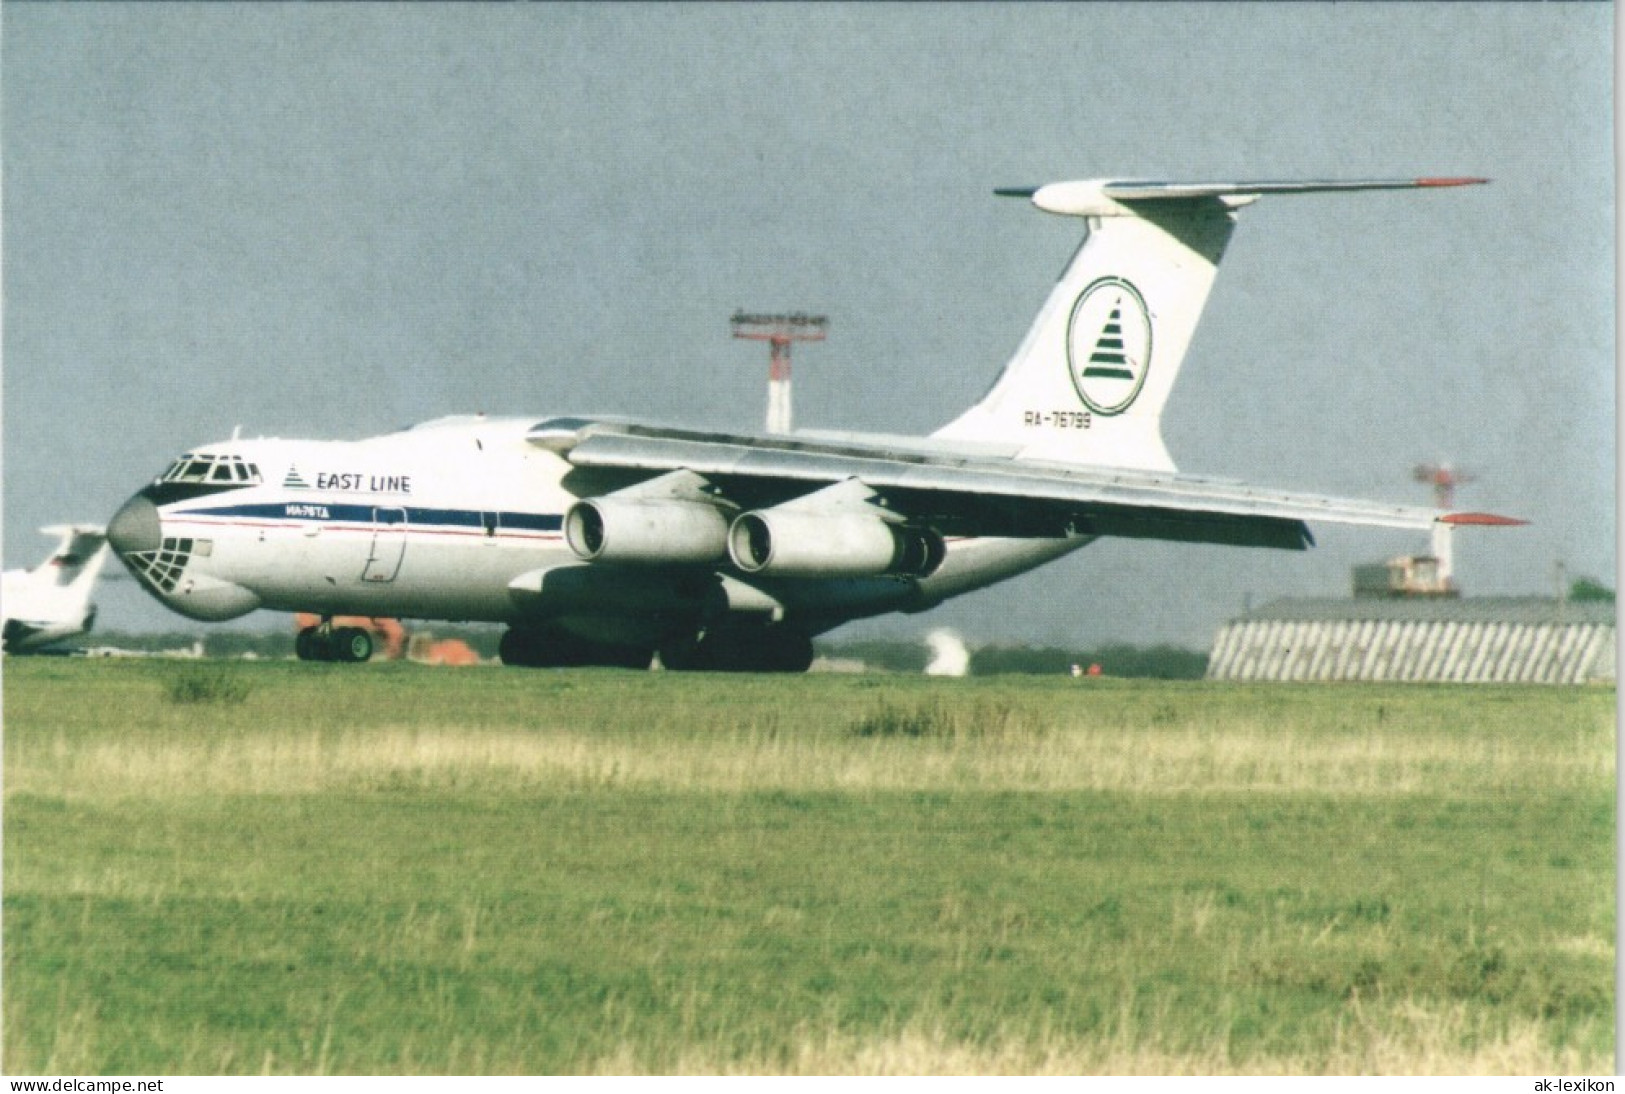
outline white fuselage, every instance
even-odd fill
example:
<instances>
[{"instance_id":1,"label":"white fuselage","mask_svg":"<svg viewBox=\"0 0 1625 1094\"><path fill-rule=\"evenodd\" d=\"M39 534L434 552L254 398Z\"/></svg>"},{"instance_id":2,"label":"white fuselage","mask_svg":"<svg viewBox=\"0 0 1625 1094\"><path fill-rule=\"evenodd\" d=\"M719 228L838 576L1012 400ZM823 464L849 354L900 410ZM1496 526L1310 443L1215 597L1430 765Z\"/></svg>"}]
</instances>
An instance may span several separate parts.
<instances>
[{"instance_id":1,"label":"white fuselage","mask_svg":"<svg viewBox=\"0 0 1625 1094\"><path fill-rule=\"evenodd\" d=\"M164 538L192 539L194 554L170 604L183 612L203 577L249 591L256 606L274 610L438 618L504 620L514 612L506 584L522 572L571 561L561 536L561 514L573 499L559 484L568 468L553 454L531 448L501 423L415 430L358 442L250 441L220 447L257 464L262 483L161 506ZM228 598L217 593L199 614L210 618L230 605ZM208 554L198 558L197 543L206 543Z\"/></svg>"},{"instance_id":2,"label":"white fuselage","mask_svg":"<svg viewBox=\"0 0 1625 1094\"><path fill-rule=\"evenodd\" d=\"M4 619L0 626L5 635L4 649L12 653L30 652L83 634L90 630L95 618L95 608L79 590L61 588L39 581L35 571L7 571L0 582L0 600L4 605Z\"/></svg>"},{"instance_id":3,"label":"white fuselage","mask_svg":"<svg viewBox=\"0 0 1625 1094\"><path fill-rule=\"evenodd\" d=\"M564 542L563 515L577 499L625 484L625 477L576 469L554 453L525 441L535 418L448 418L380 437L351 442L244 440L201 446L187 456L242 470L191 473L221 480L189 483L167 476L138 494L153 503L158 521L153 542L133 552L116 516L114 536L122 557L148 590L179 613L203 620L229 619L260 608L278 611L518 623L545 616L591 631L594 619L646 620L650 635L687 612L765 613L815 634L855 618L896 610L919 610L1049 561L1085 544L1086 538L950 540L946 560L929 578L753 579L723 566L703 576L719 589L687 597L696 575L679 567L589 566ZM543 583L537 576L588 570L592 581Z\"/></svg>"}]
</instances>

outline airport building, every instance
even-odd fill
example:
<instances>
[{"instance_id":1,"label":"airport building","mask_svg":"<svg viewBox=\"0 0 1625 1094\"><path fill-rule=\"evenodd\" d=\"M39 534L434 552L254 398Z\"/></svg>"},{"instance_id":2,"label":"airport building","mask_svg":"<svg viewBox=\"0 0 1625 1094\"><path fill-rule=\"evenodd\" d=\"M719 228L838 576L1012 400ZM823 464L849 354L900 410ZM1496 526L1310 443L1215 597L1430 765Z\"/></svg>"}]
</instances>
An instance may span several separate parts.
<instances>
[{"instance_id":1,"label":"airport building","mask_svg":"<svg viewBox=\"0 0 1625 1094\"><path fill-rule=\"evenodd\" d=\"M1221 627L1208 660L1207 679L1236 681L1368 681L1574 683L1615 679L1616 616L1614 603L1531 598L1390 597L1357 595L1354 599L1282 599L1246 613Z\"/></svg>"}]
</instances>

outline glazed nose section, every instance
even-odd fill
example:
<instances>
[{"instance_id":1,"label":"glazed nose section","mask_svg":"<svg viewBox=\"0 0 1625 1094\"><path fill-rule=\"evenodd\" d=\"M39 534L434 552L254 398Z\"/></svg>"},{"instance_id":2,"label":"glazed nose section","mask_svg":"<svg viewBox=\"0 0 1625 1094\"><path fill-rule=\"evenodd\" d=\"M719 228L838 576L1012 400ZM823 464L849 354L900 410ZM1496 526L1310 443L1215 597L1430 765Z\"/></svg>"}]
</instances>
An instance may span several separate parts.
<instances>
[{"instance_id":1,"label":"glazed nose section","mask_svg":"<svg viewBox=\"0 0 1625 1094\"><path fill-rule=\"evenodd\" d=\"M138 494L128 500L113 517L107 528L107 540L121 557L136 553L157 551L161 544L161 527L157 507L147 498Z\"/></svg>"}]
</instances>

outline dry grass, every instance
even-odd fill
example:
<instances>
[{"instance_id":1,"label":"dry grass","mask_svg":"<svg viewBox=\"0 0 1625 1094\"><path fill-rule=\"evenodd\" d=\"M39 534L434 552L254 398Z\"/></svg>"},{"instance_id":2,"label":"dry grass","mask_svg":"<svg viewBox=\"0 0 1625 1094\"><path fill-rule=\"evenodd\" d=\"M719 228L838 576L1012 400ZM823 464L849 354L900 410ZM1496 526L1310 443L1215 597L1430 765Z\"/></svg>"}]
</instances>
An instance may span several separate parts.
<instances>
[{"instance_id":1,"label":"dry grass","mask_svg":"<svg viewBox=\"0 0 1625 1094\"><path fill-rule=\"evenodd\" d=\"M787 1059L728 1060L691 1049L651 1069L656 1073L745 1075L756 1074L887 1076L1023 1075L1027 1076L1392 1075L1430 1076L1471 1075L1610 1074L1613 1060L1588 1058L1573 1050L1552 1051L1533 1021L1496 1034L1475 1026L1463 1006L1442 1010L1415 1005L1381 1008L1370 1015L1353 1006L1329 1051L1302 1055L1235 1058L1221 1036L1197 1050L1182 1050L1159 1044L1155 1034L1136 1031L1131 1021L1091 1041L1052 1037L1032 1041L1018 1037L982 1045L955 1040L938 1027L916 1026L887 1037L860 1037L827 1032L805 1034L794 1043ZM592 1071L602 1075L651 1073L647 1063L629 1052L598 1061Z\"/></svg>"},{"instance_id":2,"label":"dry grass","mask_svg":"<svg viewBox=\"0 0 1625 1094\"><path fill-rule=\"evenodd\" d=\"M1611 1075L1613 1059L1590 1056L1574 1048L1553 1049L1535 1021L1517 1021L1497 1032L1470 1016L1465 1006L1436 1007L1414 1003L1364 1008L1351 1004L1328 1049L1300 1054L1235 1056L1222 1033L1194 1050L1163 1044L1157 1031L1138 1029L1130 1017L1091 1040L1053 1035L1034 1038L1018 1033L977 1044L954 1038L938 1024L920 1021L892 1034L862 1035L804 1028L771 1053L741 1058L699 1043L653 1052L630 1036L620 1049L586 1064L580 1072L593 1075L982 1076L1044 1076L1393 1075L1424 1076ZM245 1060L236 1046L199 1033L179 1046L173 1071L183 1074L334 1074L331 1024L311 1028L308 1044L282 1058L270 1051ZM493 1042L470 1029L446 1042L402 1045L399 1073L472 1074L523 1074L532 1070L530 1047L513 1041ZM31 1073L50 1074L82 1069L95 1018L82 1007L57 1016L56 1050ZM7 1025L23 1018L7 1014Z\"/></svg>"},{"instance_id":3,"label":"dry grass","mask_svg":"<svg viewBox=\"0 0 1625 1094\"><path fill-rule=\"evenodd\" d=\"M927 687L908 680L810 678L776 681L637 673L605 676L472 670L459 676L380 665L336 675L274 665L207 666L206 692L231 701L188 703L199 668L86 664L8 672L5 712L31 729L5 742L7 791L97 798L181 794L277 794L406 785L458 788L473 778L515 788L616 785L697 791L1001 789L1036 791L1269 792L1371 795L1589 790L1614 784L1613 692L1587 689L1280 686L1259 688L1053 681L957 681ZM42 704L55 686L74 701Z\"/></svg>"},{"instance_id":4,"label":"dry grass","mask_svg":"<svg viewBox=\"0 0 1625 1094\"><path fill-rule=\"evenodd\" d=\"M100 799L196 793L275 794L410 787L455 789L475 782L507 788L624 786L698 791L1003 789L1036 791L1217 792L1310 792L1354 795L1578 789L1608 785L1614 778L1613 741L1607 731L1484 741L1467 735L1376 731L1334 737L1263 723L1173 727L1149 735L1060 721L1024 732L1014 729L992 738L796 737L747 725L703 737L605 737L561 727L525 730L387 725L354 730L315 730L276 726L205 742L162 735L80 744L63 735L6 750L7 790Z\"/></svg>"}]
</instances>

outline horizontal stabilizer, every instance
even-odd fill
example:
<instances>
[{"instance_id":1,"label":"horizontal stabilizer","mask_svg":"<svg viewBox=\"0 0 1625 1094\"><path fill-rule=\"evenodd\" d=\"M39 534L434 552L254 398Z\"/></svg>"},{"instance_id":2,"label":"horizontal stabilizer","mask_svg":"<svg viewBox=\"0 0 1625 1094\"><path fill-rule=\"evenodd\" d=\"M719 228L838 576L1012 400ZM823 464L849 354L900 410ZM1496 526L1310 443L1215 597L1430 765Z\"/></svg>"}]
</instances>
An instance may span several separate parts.
<instances>
[{"instance_id":1,"label":"horizontal stabilizer","mask_svg":"<svg viewBox=\"0 0 1625 1094\"><path fill-rule=\"evenodd\" d=\"M1102 188L1107 197L1124 201L1328 192L1430 188L1480 184L1487 182L1485 178L1423 178L1403 180L1373 180L1263 181L1220 183L1121 182L1106 183Z\"/></svg>"},{"instance_id":2,"label":"horizontal stabilizer","mask_svg":"<svg viewBox=\"0 0 1625 1094\"><path fill-rule=\"evenodd\" d=\"M1059 182L1037 187L1010 187L994 189L997 196L1029 198L1037 208L1062 215L1111 215L1110 204L1120 202L1191 201L1222 198L1235 205L1243 205L1262 195L1387 190L1446 188L1487 183L1489 179L1477 177L1426 177L1407 179L1310 180L1302 181L1268 180L1246 181L1184 182L1100 179Z\"/></svg>"},{"instance_id":3,"label":"horizontal stabilizer","mask_svg":"<svg viewBox=\"0 0 1625 1094\"><path fill-rule=\"evenodd\" d=\"M1526 526L1529 521L1490 513L1473 512L1471 513L1450 513L1438 517L1438 523L1455 526L1492 526L1497 527Z\"/></svg>"}]
</instances>

